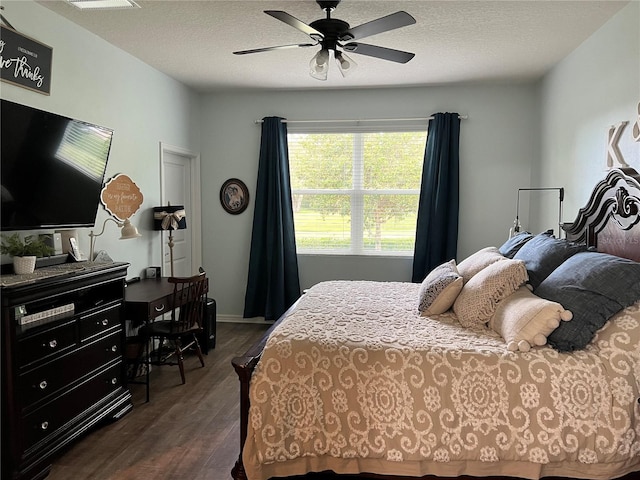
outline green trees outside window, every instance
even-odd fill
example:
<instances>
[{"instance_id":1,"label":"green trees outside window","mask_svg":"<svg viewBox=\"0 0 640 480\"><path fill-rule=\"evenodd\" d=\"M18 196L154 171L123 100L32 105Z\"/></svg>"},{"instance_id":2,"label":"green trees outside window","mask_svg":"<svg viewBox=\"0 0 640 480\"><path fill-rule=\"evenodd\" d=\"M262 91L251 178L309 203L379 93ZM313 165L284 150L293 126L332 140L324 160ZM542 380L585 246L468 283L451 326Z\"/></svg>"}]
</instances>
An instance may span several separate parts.
<instances>
[{"instance_id":1,"label":"green trees outside window","mask_svg":"<svg viewBox=\"0 0 640 480\"><path fill-rule=\"evenodd\" d=\"M319 133L289 133L288 138L297 250L302 253L389 254L413 254L417 209L427 131L404 131L400 132Z\"/></svg>"}]
</instances>

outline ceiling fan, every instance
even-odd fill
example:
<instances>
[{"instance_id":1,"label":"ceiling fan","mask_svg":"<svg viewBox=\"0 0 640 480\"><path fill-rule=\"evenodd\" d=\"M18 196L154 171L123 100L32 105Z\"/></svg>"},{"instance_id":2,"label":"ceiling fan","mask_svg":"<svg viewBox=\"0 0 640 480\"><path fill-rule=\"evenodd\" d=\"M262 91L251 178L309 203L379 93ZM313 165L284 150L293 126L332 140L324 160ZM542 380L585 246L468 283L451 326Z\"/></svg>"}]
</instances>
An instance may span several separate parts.
<instances>
[{"instance_id":1,"label":"ceiling fan","mask_svg":"<svg viewBox=\"0 0 640 480\"><path fill-rule=\"evenodd\" d=\"M306 43L268 47L232 52L236 55L240 55L292 48L321 46L321 50L310 60L310 76L320 80L326 80L328 72L330 55L334 56L340 71L345 77L355 69L356 63L344 53L347 52L369 56L399 63L406 63L414 57L413 53L358 42L360 39L413 24L417 22L408 12L400 11L354 27L342 20L331 18L331 13L339 4L340 0L325 1L321 0L316 0L321 9L326 12L326 18L320 19L307 24L299 20L286 12L277 10L264 10L265 13L293 27L309 36L314 43Z\"/></svg>"}]
</instances>

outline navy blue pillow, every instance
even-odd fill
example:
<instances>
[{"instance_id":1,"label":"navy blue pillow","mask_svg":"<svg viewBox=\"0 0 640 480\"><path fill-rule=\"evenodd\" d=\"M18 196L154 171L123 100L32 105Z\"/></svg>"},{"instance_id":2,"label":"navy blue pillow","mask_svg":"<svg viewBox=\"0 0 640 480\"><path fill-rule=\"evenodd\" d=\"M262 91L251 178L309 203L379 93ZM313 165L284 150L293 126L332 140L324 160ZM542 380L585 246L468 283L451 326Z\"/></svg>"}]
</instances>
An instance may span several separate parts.
<instances>
[{"instance_id":1,"label":"navy blue pillow","mask_svg":"<svg viewBox=\"0 0 640 480\"><path fill-rule=\"evenodd\" d=\"M596 332L617 312L640 300L640 263L607 254L595 252L581 252L568 259L542 282L536 291L537 296L560 303L563 307L573 313L573 319L567 322L560 322L560 326L548 336L548 343L559 351L572 351L585 348L591 341Z\"/></svg>"},{"instance_id":2,"label":"navy blue pillow","mask_svg":"<svg viewBox=\"0 0 640 480\"><path fill-rule=\"evenodd\" d=\"M573 243L563 239L558 239L546 232L535 236L523 245L516 253L513 258L524 261L529 275L529 283L535 292L539 285L560 265L567 259L579 252L587 251L586 245Z\"/></svg>"},{"instance_id":3,"label":"navy blue pillow","mask_svg":"<svg viewBox=\"0 0 640 480\"><path fill-rule=\"evenodd\" d=\"M533 235L530 233L525 231L519 233L515 235L511 238L506 241L499 249L500 253L504 256L508 258L513 259L514 256L520 249L524 244L533 238Z\"/></svg>"}]
</instances>

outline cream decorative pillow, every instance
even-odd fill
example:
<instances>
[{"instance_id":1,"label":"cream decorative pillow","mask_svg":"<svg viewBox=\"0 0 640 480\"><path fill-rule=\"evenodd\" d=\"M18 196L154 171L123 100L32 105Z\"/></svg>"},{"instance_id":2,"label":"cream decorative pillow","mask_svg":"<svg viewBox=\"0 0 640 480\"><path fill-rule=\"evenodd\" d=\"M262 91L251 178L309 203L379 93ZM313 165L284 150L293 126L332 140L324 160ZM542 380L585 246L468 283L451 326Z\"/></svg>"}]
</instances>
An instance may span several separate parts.
<instances>
[{"instance_id":1,"label":"cream decorative pillow","mask_svg":"<svg viewBox=\"0 0 640 480\"><path fill-rule=\"evenodd\" d=\"M496 310L489 322L489 326L503 337L509 351L529 351L531 347L545 345L547 341L547 336L559 326L561 320L568 321L572 319L572 312L566 310L558 303L543 299L533 294L527 287L523 286L509 296L498 303Z\"/></svg>"},{"instance_id":2,"label":"cream decorative pillow","mask_svg":"<svg viewBox=\"0 0 640 480\"><path fill-rule=\"evenodd\" d=\"M464 286L454 304L453 309L460 323L465 327L480 326L486 324L494 314L498 303L514 292L529 279L524 261L505 259L491 264L472 277Z\"/></svg>"},{"instance_id":3,"label":"cream decorative pillow","mask_svg":"<svg viewBox=\"0 0 640 480\"><path fill-rule=\"evenodd\" d=\"M419 301L418 308L423 316L441 314L450 309L461 290L463 286L463 279L459 274L454 260L450 260L432 270L423 281L419 293Z\"/></svg>"},{"instance_id":4,"label":"cream decorative pillow","mask_svg":"<svg viewBox=\"0 0 640 480\"><path fill-rule=\"evenodd\" d=\"M480 250L466 258L457 264L458 272L464 279L465 283L482 270L488 266L498 261L504 260L508 259L502 255L496 247L490 246Z\"/></svg>"}]
</instances>

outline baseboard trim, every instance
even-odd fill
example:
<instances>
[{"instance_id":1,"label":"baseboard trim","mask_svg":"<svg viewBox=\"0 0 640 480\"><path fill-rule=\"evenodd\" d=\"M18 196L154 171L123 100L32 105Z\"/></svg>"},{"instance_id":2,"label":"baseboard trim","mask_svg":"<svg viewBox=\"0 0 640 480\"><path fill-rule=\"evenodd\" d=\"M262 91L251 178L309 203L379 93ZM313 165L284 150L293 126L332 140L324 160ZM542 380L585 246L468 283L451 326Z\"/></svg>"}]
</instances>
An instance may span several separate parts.
<instances>
[{"instance_id":1,"label":"baseboard trim","mask_svg":"<svg viewBox=\"0 0 640 480\"><path fill-rule=\"evenodd\" d=\"M216 320L217 322L222 323L232 323L255 324L273 324L273 321L265 321L263 317L244 318L238 315L222 315L218 314Z\"/></svg>"}]
</instances>

